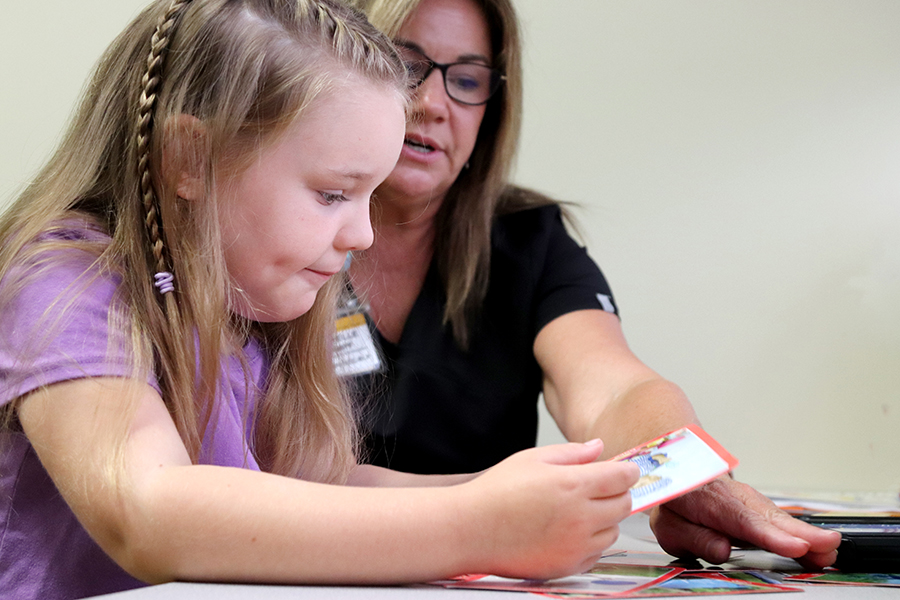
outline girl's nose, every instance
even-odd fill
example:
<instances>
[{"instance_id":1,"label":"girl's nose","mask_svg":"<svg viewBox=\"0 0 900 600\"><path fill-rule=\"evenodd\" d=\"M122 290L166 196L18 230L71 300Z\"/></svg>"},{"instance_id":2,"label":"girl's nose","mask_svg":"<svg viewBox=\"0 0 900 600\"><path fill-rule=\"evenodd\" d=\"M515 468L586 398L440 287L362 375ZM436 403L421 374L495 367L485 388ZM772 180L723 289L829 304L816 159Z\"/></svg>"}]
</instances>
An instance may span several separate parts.
<instances>
[{"instance_id":1,"label":"girl's nose","mask_svg":"<svg viewBox=\"0 0 900 600\"><path fill-rule=\"evenodd\" d=\"M335 241L335 247L342 251L358 251L363 250L371 246L374 240L374 235L370 218L370 202L351 202L348 219L337 235Z\"/></svg>"}]
</instances>

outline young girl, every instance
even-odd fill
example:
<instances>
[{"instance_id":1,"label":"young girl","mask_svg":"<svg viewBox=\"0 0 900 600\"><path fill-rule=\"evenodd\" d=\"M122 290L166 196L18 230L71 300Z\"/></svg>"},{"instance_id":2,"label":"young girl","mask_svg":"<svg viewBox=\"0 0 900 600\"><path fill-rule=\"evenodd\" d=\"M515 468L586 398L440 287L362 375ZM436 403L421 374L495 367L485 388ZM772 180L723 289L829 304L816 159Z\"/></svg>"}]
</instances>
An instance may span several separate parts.
<instances>
[{"instance_id":1,"label":"young girl","mask_svg":"<svg viewBox=\"0 0 900 600\"><path fill-rule=\"evenodd\" d=\"M371 244L368 198L393 167L403 142L406 74L392 46L357 14L335 0L157 0L135 19L106 52L69 131L53 158L0 220L0 397L3 419L0 459L0 597L77 598L175 579L323 583L401 583L482 571L536 579L584 570L615 540L618 522L630 511L629 487L638 477L634 465L593 462L603 449L600 441L527 450L476 476L414 476L356 464L356 429L347 399L334 375L329 349L338 273L348 254Z\"/></svg>"}]
</instances>

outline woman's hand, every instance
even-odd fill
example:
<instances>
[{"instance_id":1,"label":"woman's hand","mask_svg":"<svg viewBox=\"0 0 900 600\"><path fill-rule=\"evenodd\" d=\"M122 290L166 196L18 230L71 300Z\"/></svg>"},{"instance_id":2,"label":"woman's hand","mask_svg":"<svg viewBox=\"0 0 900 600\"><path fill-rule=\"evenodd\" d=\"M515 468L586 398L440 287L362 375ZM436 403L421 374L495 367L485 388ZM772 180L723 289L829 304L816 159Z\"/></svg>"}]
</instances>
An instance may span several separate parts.
<instances>
[{"instance_id":1,"label":"woman's hand","mask_svg":"<svg viewBox=\"0 0 900 600\"><path fill-rule=\"evenodd\" d=\"M832 564L836 559L840 533L819 528L794 518L778 508L767 498L752 488L727 477L722 477L696 490L652 510L650 523L660 545L666 552L679 557L698 557L715 564L727 561L733 545L758 547L785 557L794 558L806 568L820 569Z\"/></svg>"},{"instance_id":2,"label":"woman's hand","mask_svg":"<svg viewBox=\"0 0 900 600\"><path fill-rule=\"evenodd\" d=\"M638 479L639 469L631 463L594 462L603 450L602 442L597 440L584 444L565 444L531 449L515 454L461 487L468 491L476 509L475 529L483 564L491 566L490 573L519 578L549 579L587 570L617 538L619 522L630 514L631 500L628 490Z\"/></svg>"}]
</instances>

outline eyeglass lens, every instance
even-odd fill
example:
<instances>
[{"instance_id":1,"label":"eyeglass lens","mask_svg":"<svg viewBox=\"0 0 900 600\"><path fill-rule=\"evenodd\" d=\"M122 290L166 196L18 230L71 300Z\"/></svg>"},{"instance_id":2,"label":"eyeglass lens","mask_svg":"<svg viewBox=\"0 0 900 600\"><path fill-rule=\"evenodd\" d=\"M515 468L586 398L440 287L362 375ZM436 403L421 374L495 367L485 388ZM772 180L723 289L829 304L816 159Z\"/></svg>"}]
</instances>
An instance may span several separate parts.
<instances>
[{"instance_id":1,"label":"eyeglass lens","mask_svg":"<svg viewBox=\"0 0 900 600\"><path fill-rule=\"evenodd\" d=\"M421 53L411 48L400 46L401 56L413 81L414 86L419 86L434 68L441 70L446 92L453 99L464 104L479 105L487 102L499 87L502 77L497 70L482 64L462 62L443 65L436 63Z\"/></svg>"}]
</instances>

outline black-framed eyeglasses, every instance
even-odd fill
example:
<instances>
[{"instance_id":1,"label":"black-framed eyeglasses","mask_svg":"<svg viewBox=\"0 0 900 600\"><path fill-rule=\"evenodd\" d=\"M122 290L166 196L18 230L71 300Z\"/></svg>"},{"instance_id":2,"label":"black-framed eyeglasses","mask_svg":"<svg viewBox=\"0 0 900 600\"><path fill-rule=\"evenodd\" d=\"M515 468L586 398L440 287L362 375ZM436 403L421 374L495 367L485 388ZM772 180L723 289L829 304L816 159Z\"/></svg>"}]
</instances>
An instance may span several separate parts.
<instances>
[{"instance_id":1,"label":"black-framed eyeglasses","mask_svg":"<svg viewBox=\"0 0 900 600\"><path fill-rule=\"evenodd\" d=\"M501 71L481 63L464 61L447 64L437 63L416 48L400 44L398 49L411 79L412 88L417 88L436 68L441 72L446 92L451 99L464 105L481 105L487 103L500 87L506 78Z\"/></svg>"}]
</instances>

